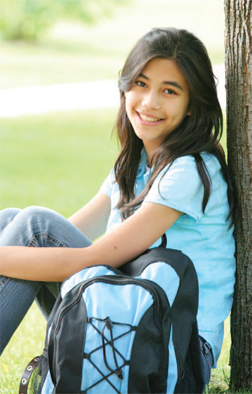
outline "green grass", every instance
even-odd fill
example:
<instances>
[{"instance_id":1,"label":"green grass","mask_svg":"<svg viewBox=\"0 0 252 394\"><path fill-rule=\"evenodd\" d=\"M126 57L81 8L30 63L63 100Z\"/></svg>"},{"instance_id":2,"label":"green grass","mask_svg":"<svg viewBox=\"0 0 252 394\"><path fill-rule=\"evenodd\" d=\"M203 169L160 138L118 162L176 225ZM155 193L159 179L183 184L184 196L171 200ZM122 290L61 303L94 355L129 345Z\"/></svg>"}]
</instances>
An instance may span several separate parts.
<instances>
[{"instance_id":1,"label":"green grass","mask_svg":"<svg viewBox=\"0 0 252 394\"><path fill-rule=\"evenodd\" d=\"M31 205L43 205L59 211L63 215L68 216L81 207L94 196L113 164L117 149L114 139L110 140L110 133L114 124L115 110L76 111L69 113L56 113L44 115L7 119L0 119L1 135L0 139L1 147L0 163L1 173L1 199L0 204L1 208L16 206L20 208Z\"/></svg>"},{"instance_id":2,"label":"green grass","mask_svg":"<svg viewBox=\"0 0 252 394\"><path fill-rule=\"evenodd\" d=\"M94 196L113 165L117 151L117 145L114 138L109 138L114 123L115 110L100 110L76 111L69 113L56 113L45 115L31 116L9 119L0 119L0 157L1 183L0 208L15 206L22 208L31 205L42 205L56 210L67 217L80 208ZM37 307L33 305L13 337L1 358L0 373L1 378L0 385L0 394L16 394L20 378L25 367L29 360L42 352L45 333L45 321Z\"/></svg>"},{"instance_id":3,"label":"green grass","mask_svg":"<svg viewBox=\"0 0 252 394\"><path fill-rule=\"evenodd\" d=\"M97 191L113 164L117 153L117 146L114 138L109 138L116 114L116 110L100 110L78 111L63 113L55 113L0 120L0 147L1 191L0 208L15 206L21 208L31 205L42 205L56 210L67 217L84 205ZM0 373L1 377L0 388L1 394L16 393L22 373L27 363L36 355L42 353L46 324L36 305L34 304L16 332L1 358ZM218 364L218 369L212 371L212 379L207 392L209 394L228 393L230 336L229 331L229 320L225 325L225 335L223 348ZM226 147L224 134L222 144Z\"/></svg>"},{"instance_id":4,"label":"green grass","mask_svg":"<svg viewBox=\"0 0 252 394\"><path fill-rule=\"evenodd\" d=\"M144 0L132 0L129 6L116 8L112 18L104 19L94 26L85 26L62 21L52 28L43 39L39 42L29 44L20 42L9 43L1 41L0 68L0 88L7 88L21 86L60 83L68 83L109 78L116 79L118 71L122 68L126 55L139 37L153 27L162 26L173 26L190 30L200 37L207 47L213 64L224 62L224 7L223 0L204 1L200 0Z\"/></svg>"},{"instance_id":5,"label":"green grass","mask_svg":"<svg viewBox=\"0 0 252 394\"><path fill-rule=\"evenodd\" d=\"M1 394L14 394L18 393L18 389L23 372L26 366L31 359L37 355L40 355L43 349L46 326L46 323L36 304L34 303L14 335L11 340L8 346L1 357L0 372L1 379L0 382L0 390Z\"/></svg>"},{"instance_id":6,"label":"green grass","mask_svg":"<svg viewBox=\"0 0 252 394\"><path fill-rule=\"evenodd\" d=\"M45 335L46 325L45 321L40 312L36 304L34 303L8 345L1 358L0 373L1 376L0 389L1 394L12 394L16 393L20 383L20 379L25 368L29 361L35 356L42 353ZM223 347L218 363L218 368L213 370L212 373L211 381L206 391L206 394L231 394L228 388L230 369L228 365L229 361L230 338L229 327L229 318L225 323L225 331ZM251 394L251 393L244 391L240 391L239 394Z\"/></svg>"},{"instance_id":7,"label":"green grass","mask_svg":"<svg viewBox=\"0 0 252 394\"><path fill-rule=\"evenodd\" d=\"M114 123L115 110L100 110L67 112L0 120L1 135L1 208L12 206L24 207L30 205L43 205L58 211L67 217L86 203L97 191L113 164L117 152L117 148L114 138L110 139L110 133ZM42 352L46 324L36 305L33 305L13 337L2 356L0 370L1 380L0 393L16 393L20 378L25 367L31 358ZM228 321L225 330L225 337L224 344L217 370L213 371L211 384L208 390L208 394L221 393L227 393L229 374L228 360L230 343L229 326Z\"/></svg>"},{"instance_id":8,"label":"green grass","mask_svg":"<svg viewBox=\"0 0 252 394\"><path fill-rule=\"evenodd\" d=\"M1 376L0 389L1 394L12 394L16 393L20 383L20 379L25 368L29 361L35 356L42 353L45 335L46 325L45 321L35 303L34 303L8 345L1 358L0 373ZM229 318L225 323L225 333L223 346L217 369L212 370L212 375L210 384L206 391L206 394L231 394L228 388L230 369L228 365L229 361L230 338L229 329ZM249 394L249 392L243 391L245 392L240 391L239 394Z\"/></svg>"},{"instance_id":9,"label":"green grass","mask_svg":"<svg viewBox=\"0 0 252 394\"><path fill-rule=\"evenodd\" d=\"M200 37L206 45L213 63L215 64L224 62L224 8L222 0L205 1L201 0L132 0L132 5L116 10L112 19L102 21L97 25L88 27L61 21L39 42L31 44L17 42L13 43L1 42L0 67L0 88L10 88L22 86L58 83L69 83L117 77L117 72L122 66L126 55L137 39L151 28L157 26L174 26L188 29ZM94 195L113 164L117 150L115 141L108 138L114 122L115 110L76 111L68 113L58 113L9 119L0 119L0 159L1 181L0 208L15 206L22 208L29 205L43 205L58 211L67 217L81 207ZM13 394L17 392L20 378L25 367L29 360L42 352L46 324L36 305L33 305L3 354L0 366L0 394ZM226 322L224 345L217 369L213 371L208 394L228 393L229 368L228 364L230 343L229 322Z\"/></svg>"},{"instance_id":10,"label":"green grass","mask_svg":"<svg viewBox=\"0 0 252 394\"><path fill-rule=\"evenodd\" d=\"M3 354L0 367L1 381L0 385L1 393L2 394L16 393L24 369L30 360L35 356L41 354L43 348L46 325L45 321L37 307L34 303L27 315L14 335L10 343ZM225 394L229 393L228 389L229 371L228 363L230 342L229 327L229 320L227 320L225 326L225 336L224 343L217 370L213 370L210 384L207 390L208 394Z\"/></svg>"},{"instance_id":11,"label":"green grass","mask_svg":"<svg viewBox=\"0 0 252 394\"><path fill-rule=\"evenodd\" d=\"M113 164L117 151L117 147L114 138L110 139L110 133L113 126L116 113L114 110L100 110L79 111L31 116L0 120L0 145L1 191L0 208L15 206L22 208L31 205L42 205L58 211L67 217L84 205L97 191ZM29 360L42 352L45 333L45 322L37 307L33 305L13 337L1 359L0 373L1 377L0 393L16 393L20 378L25 367ZM213 372L213 379L209 393L218 393L227 388L227 382L229 376L228 359L230 340L227 326L225 332L225 340L218 370Z\"/></svg>"}]
</instances>

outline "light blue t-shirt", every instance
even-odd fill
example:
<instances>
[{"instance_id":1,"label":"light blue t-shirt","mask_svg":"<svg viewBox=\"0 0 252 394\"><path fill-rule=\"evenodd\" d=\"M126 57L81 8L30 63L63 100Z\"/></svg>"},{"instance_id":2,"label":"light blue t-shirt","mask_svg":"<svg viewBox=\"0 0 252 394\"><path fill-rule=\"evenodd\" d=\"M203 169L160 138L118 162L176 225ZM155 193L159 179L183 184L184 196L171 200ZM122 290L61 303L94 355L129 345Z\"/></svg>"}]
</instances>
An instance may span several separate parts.
<instances>
[{"instance_id":1,"label":"light blue t-shirt","mask_svg":"<svg viewBox=\"0 0 252 394\"><path fill-rule=\"evenodd\" d=\"M229 229L230 221L226 221L229 211L229 206L227 196L227 185L222 176L220 163L215 156L207 153L201 154L211 178L211 194L204 213L202 211L203 185L198 173L194 157L189 155L176 159L167 171L166 166L154 182L145 200L146 201L171 207L184 213L166 232L168 248L177 249L188 255L193 262L198 276L199 286L199 305L197 317L199 333L212 347L215 362L215 366L221 350L224 328L224 321L229 314L232 306L235 277L235 245L233 235L233 228ZM119 200L119 186L114 180L114 174L113 169L100 189L111 198L111 212L107 227L107 233L122 223L120 211L116 208ZM148 180L151 171L147 168L147 158L145 150L143 149L135 184L135 194L138 195L142 191ZM155 247L160 244L160 240L151 246Z\"/></svg>"}]
</instances>

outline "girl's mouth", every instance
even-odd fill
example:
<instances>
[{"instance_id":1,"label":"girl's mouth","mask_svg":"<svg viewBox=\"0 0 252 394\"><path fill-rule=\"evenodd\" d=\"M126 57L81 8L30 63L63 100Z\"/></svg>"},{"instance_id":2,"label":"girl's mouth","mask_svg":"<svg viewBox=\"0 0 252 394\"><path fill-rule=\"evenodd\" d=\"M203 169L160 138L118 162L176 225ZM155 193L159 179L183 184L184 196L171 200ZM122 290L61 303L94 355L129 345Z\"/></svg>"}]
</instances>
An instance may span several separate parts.
<instances>
[{"instance_id":1,"label":"girl's mouth","mask_svg":"<svg viewBox=\"0 0 252 394\"><path fill-rule=\"evenodd\" d=\"M137 112L138 115L141 121L142 120L144 122L151 123L155 123L163 120L164 119L153 117L154 116L149 116L142 113Z\"/></svg>"}]
</instances>

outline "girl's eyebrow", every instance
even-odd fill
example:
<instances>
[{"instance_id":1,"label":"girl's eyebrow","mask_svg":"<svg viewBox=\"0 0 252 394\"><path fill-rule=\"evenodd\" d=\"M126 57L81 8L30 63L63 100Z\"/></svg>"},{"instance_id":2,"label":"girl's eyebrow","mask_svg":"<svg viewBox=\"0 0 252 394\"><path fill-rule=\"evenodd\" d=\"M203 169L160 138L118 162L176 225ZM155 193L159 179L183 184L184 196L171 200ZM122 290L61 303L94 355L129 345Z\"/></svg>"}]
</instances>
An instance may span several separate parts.
<instances>
[{"instance_id":1,"label":"girl's eyebrow","mask_svg":"<svg viewBox=\"0 0 252 394\"><path fill-rule=\"evenodd\" d=\"M180 84L178 82L174 81L164 81L162 84L170 85L175 87L181 90L181 91L185 91L184 90ZM147 80L148 82L149 80L149 78L143 74L141 72L139 76L140 77Z\"/></svg>"}]
</instances>

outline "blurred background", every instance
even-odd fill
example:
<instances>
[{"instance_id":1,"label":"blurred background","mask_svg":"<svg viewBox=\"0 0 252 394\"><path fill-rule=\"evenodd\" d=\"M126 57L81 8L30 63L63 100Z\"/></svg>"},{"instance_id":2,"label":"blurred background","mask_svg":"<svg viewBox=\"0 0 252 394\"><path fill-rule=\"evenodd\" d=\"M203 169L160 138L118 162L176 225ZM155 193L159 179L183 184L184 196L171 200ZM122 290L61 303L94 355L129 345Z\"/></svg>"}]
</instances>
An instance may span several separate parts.
<instances>
[{"instance_id":1,"label":"blurred background","mask_svg":"<svg viewBox=\"0 0 252 394\"><path fill-rule=\"evenodd\" d=\"M116 140L111 134L115 119L118 105L117 76L129 51L138 39L153 27L173 26L187 29L196 34L206 45L219 81L218 87L221 104L225 110L224 67L224 0L125 0L0 0L0 201L0 209L11 206L22 208L31 205L42 205L56 210L67 217L84 205L97 191L113 164L118 151ZM23 367L29 359L42 350L45 322L34 305L4 354L2 366L1 393L13 392ZM216 385L222 387L228 377L228 359L229 339L227 337L225 350L219 369L214 378ZM40 323L34 331L33 319ZM10 366L15 365L15 374ZM225 148L225 135L222 142ZM18 346L20 355L16 350Z\"/></svg>"},{"instance_id":2,"label":"blurred background","mask_svg":"<svg viewBox=\"0 0 252 394\"><path fill-rule=\"evenodd\" d=\"M1 37L0 68L1 177L1 208L11 206L44 205L57 210L67 216L74 212L95 194L113 163L117 150L114 140L110 141L110 133L113 126L118 104L117 75L123 64L128 53L137 40L141 36L153 27L172 26L188 29L197 35L205 44L212 60L222 93L220 97L223 105L224 67L224 9L222 0L128 0L0 0L0 33Z\"/></svg>"}]
</instances>

